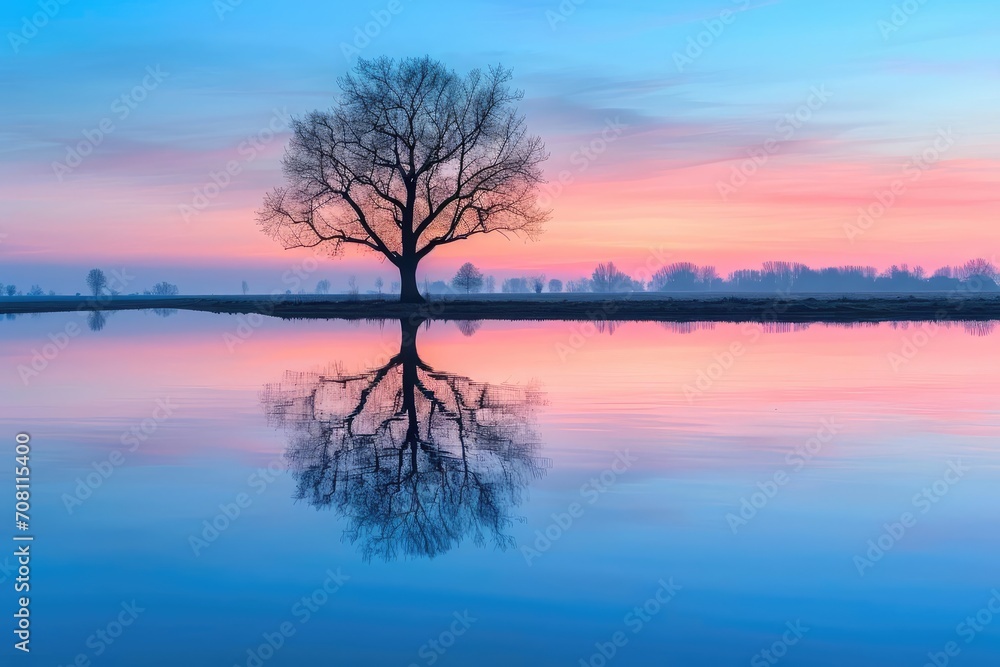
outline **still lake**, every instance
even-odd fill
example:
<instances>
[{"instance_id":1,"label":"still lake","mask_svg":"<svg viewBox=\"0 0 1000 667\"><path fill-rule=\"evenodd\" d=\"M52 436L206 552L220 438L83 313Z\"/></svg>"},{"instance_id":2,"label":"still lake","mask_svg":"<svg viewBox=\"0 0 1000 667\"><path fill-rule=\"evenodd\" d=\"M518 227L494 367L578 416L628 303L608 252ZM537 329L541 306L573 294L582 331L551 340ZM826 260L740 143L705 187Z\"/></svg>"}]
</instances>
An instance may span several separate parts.
<instances>
[{"instance_id":1,"label":"still lake","mask_svg":"<svg viewBox=\"0 0 1000 667\"><path fill-rule=\"evenodd\" d=\"M28 664L151 665L595 665L853 665L1000 665L1000 408L1000 336L984 325L807 326L440 322L412 331L398 322L266 321L199 313L120 312L92 332L77 313L0 320L2 426L11 453L16 432L31 433L33 477L32 652ZM14 608L12 555L0 556L5 608ZM12 461L0 473L2 489L12 489ZM65 346L43 350L52 335Z\"/></svg>"}]
</instances>

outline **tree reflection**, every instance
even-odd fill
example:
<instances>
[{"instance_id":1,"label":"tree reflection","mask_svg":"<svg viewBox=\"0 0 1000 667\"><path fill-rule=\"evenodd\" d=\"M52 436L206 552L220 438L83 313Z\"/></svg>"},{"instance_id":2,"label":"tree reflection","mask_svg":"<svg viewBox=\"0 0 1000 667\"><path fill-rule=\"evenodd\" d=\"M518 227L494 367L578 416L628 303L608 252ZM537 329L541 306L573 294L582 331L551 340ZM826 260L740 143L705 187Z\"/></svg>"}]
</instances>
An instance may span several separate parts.
<instances>
[{"instance_id":1,"label":"tree reflection","mask_svg":"<svg viewBox=\"0 0 1000 667\"><path fill-rule=\"evenodd\" d=\"M107 314L101 310L90 310L87 315L87 322L89 330L93 332L100 332L105 328L107 320Z\"/></svg>"},{"instance_id":2,"label":"tree reflection","mask_svg":"<svg viewBox=\"0 0 1000 667\"><path fill-rule=\"evenodd\" d=\"M513 547L513 538L504 532L516 519L514 513L529 482L544 475L548 462L538 456L540 445L533 427L535 408L543 401L538 387L487 384L433 369L419 357L416 346L417 325L402 322L400 352L380 367L352 376L337 365L324 372L304 373L288 372L282 383L265 387L261 398L270 423L285 429L290 439L286 455L298 484L297 496L320 508L333 508L348 520L344 538L359 547L365 559L440 555L467 538L481 546L489 542L500 548Z\"/></svg>"}]
</instances>

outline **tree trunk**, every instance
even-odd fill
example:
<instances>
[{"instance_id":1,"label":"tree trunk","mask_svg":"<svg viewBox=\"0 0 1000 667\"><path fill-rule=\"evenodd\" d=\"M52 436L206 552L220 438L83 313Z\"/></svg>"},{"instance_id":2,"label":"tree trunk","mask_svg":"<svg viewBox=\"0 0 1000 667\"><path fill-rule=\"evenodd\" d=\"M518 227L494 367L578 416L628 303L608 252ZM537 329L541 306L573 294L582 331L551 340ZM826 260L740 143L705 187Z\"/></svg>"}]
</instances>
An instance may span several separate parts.
<instances>
[{"instance_id":1,"label":"tree trunk","mask_svg":"<svg viewBox=\"0 0 1000 667\"><path fill-rule=\"evenodd\" d=\"M424 303L425 299L420 294L417 284L416 276L417 262L404 262L399 265L401 290L400 301L406 303Z\"/></svg>"},{"instance_id":2,"label":"tree trunk","mask_svg":"<svg viewBox=\"0 0 1000 667\"><path fill-rule=\"evenodd\" d=\"M420 361L416 345L416 336L421 322L409 320L400 320L401 332L401 338L399 358L402 370L402 410L407 416L407 430L402 449L409 449L411 460L411 474L418 473L417 456L420 440L418 418L415 401L418 379L417 367Z\"/></svg>"}]
</instances>

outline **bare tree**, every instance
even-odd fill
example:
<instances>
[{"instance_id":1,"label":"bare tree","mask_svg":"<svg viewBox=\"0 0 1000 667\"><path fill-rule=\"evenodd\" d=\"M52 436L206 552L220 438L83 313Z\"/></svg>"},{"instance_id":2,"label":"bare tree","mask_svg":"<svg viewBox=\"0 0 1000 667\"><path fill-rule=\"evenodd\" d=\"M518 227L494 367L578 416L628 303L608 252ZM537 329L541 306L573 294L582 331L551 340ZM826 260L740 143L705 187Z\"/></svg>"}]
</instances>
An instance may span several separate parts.
<instances>
[{"instance_id":1,"label":"bare tree","mask_svg":"<svg viewBox=\"0 0 1000 667\"><path fill-rule=\"evenodd\" d=\"M548 289L550 293L561 293L563 290L563 282L558 279L551 279L548 285Z\"/></svg>"},{"instance_id":2,"label":"bare tree","mask_svg":"<svg viewBox=\"0 0 1000 667\"><path fill-rule=\"evenodd\" d=\"M165 281L155 284L151 292L152 295L165 296L174 296L179 294L179 290L178 286Z\"/></svg>"},{"instance_id":3,"label":"bare tree","mask_svg":"<svg viewBox=\"0 0 1000 667\"><path fill-rule=\"evenodd\" d=\"M957 273L960 278L964 280L978 276L987 277L994 280L1000 277L995 266L988 260L981 258L970 260L960 267L958 269Z\"/></svg>"},{"instance_id":4,"label":"bare tree","mask_svg":"<svg viewBox=\"0 0 1000 667\"><path fill-rule=\"evenodd\" d=\"M594 292L615 292L628 291L633 288L633 281L629 276L617 268L613 262L599 264L593 273L592 278L592 288Z\"/></svg>"},{"instance_id":5,"label":"bare tree","mask_svg":"<svg viewBox=\"0 0 1000 667\"><path fill-rule=\"evenodd\" d=\"M286 456L298 485L297 496L318 508L334 508L347 522L343 539L358 546L364 558L431 557L443 554L468 538L477 545L516 546L507 529L518 519L514 511L522 502L527 484L544 476L550 462L540 456L541 445L535 427L535 410L544 400L537 386L486 384L433 368L421 359L415 346L419 322L402 321L400 352L380 367L353 374L336 365L314 373L288 372L283 382L265 387L261 401L269 422L285 430L290 440Z\"/></svg>"},{"instance_id":6,"label":"bare tree","mask_svg":"<svg viewBox=\"0 0 1000 667\"><path fill-rule=\"evenodd\" d=\"M374 284L379 295L381 295L384 284L382 277L378 276L375 281Z\"/></svg>"},{"instance_id":7,"label":"bare tree","mask_svg":"<svg viewBox=\"0 0 1000 667\"><path fill-rule=\"evenodd\" d=\"M470 262L466 262L459 269L452 281L452 285L456 291L463 291L467 294L480 292L483 284L483 275L480 270Z\"/></svg>"},{"instance_id":8,"label":"bare tree","mask_svg":"<svg viewBox=\"0 0 1000 667\"><path fill-rule=\"evenodd\" d=\"M499 66L484 72L476 69L463 77L428 57L424 58L360 60L352 73L340 79L341 98L331 111L316 111L292 122L293 137L283 162L287 185L268 193L258 217L262 229L289 248L326 246L336 253L349 246L370 250L386 257L400 272L402 302L421 302L416 275L418 263L437 247L489 232L536 237L549 214L537 204L537 187L543 180L541 164L547 157L542 139L528 133L523 116L515 108L523 93L510 89L511 71Z\"/></svg>"},{"instance_id":9,"label":"bare tree","mask_svg":"<svg viewBox=\"0 0 1000 667\"><path fill-rule=\"evenodd\" d=\"M540 294L544 290L546 277L543 275L537 275L539 276L534 276L529 279L530 284L531 288L536 294Z\"/></svg>"},{"instance_id":10,"label":"bare tree","mask_svg":"<svg viewBox=\"0 0 1000 667\"><path fill-rule=\"evenodd\" d=\"M495 277L491 275L485 278L484 285L485 292L491 294L495 292Z\"/></svg>"},{"instance_id":11,"label":"bare tree","mask_svg":"<svg viewBox=\"0 0 1000 667\"><path fill-rule=\"evenodd\" d=\"M87 274L86 281L87 285L94 296L100 296L107 286L107 277L103 271L99 269L93 269Z\"/></svg>"},{"instance_id":12,"label":"bare tree","mask_svg":"<svg viewBox=\"0 0 1000 667\"><path fill-rule=\"evenodd\" d=\"M247 281L243 279L242 284L242 289L243 295L247 295L249 291L249 286Z\"/></svg>"},{"instance_id":13,"label":"bare tree","mask_svg":"<svg viewBox=\"0 0 1000 667\"><path fill-rule=\"evenodd\" d=\"M329 293L331 285L330 281L327 279L323 279L318 282L316 286L315 293L320 295L324 295Z\"/></svg>"}]
</instances>

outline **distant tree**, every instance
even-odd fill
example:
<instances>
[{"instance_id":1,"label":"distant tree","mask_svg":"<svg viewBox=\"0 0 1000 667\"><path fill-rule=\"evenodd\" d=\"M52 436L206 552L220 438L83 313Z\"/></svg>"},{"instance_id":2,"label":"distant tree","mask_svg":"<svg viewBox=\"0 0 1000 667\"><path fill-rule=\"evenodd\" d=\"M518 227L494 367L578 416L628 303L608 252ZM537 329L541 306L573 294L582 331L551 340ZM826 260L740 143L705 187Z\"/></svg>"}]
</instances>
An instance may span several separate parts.
<instances>
[{"instance_id":1,"label":"distant tree","mask_svg":"<svg viewBox=\"0 0 1000 667\"><path fill-rule=\"evenodd\" d=\"M573 293L588 292L592 291L592 279L585 277L579 279L567 282L565 287L566 291Z\"/></svg>"},{"instance_id":2,"label":"distant tree","mask_svg":"<svg viewBox=\"0 0 1000 667\"><path fill-rule=\"evenodd\" d=\"M487 293L495 293L495 277L491 275L485 278L484 287L484 291Z\"/></svg>"},{"instance_id":3,"label":"distant tree","mask_svg":"<svg viewBox=\"0 0 1000 667\"><path fill-rule=\"evenodd\" d=\"M384 284L382 277L378 276L375 281L374 284L379 295L381 295Z\"/></svg>"},{"instance_id":4,"label":"distant tree","mask_svg":"<svg viewBox=\"0 0 1000 667\"><path fill-rule=\"evenodd\" d=\"M325 245L336 251L349 246L375 251L389 260L400 271L401 301L421 301L416 276L419 262L438 247L489 232L536 237L548 215L537 203L537 186L544 181L541 163L548 157L541 139L529 134L516 105L523 95L509 87L512 72L499 66L461 76L430 58L359 60L353 71L339 80L340 96L330 111L315 111L292 122L292 138L283 162L287 185L268 194L258 217L262 229L289 248Z\"/></svg>"},{"instance_id":5,"label":"distant tree","mask_svg":"<svg viewBox=\"0 0 1000 667\"><path fill-rule=\"evenodd\" d=\"M599 264L593 273L592 278L592 291L597 292L605 293L610 292L633 291L634 282L628 275L618 269L613 262Z\"/></svg>"},{"instance_id":6,"label":"distant tree","mask_svg":"<svg viewBox=\"0 0 1000 667\"><path fill-rule=\"evenodd\" d=\"M91 292L95 296L100 296L107 286L107 277L103 271L95 268L88 273L86 279L86 283Z\"/></svg>"},{"instance_id":7,"label":"distant tree","mask_svg":"<svg viewBox=\"0 0 1000 667\"><path fill-rule=\"evenodd\" d=\"M331 286L331 282L327 279L321 279L317 284L315 289L315 293L320 295L324 295L329 293Z\"/></svg>"},{"instance_id":8,"label":"distant tree","mask_svg":"<svg viewBox=\"0 0 1000 667\"><path fill-rule=\"evenodd\" d=\"M548 286L548 291L551 293L561 293L563 290L563 284L561 280L557 279L550 279Z\"/></svg>"},{"instance_id":9,"label":"distant tree","mask_svg":"<svg viewBox=\"0 0 1000 667\"><path fill-rule=\"evenodd\" d=\"M540 294L544 290L545 284L545 275L537 275L539 276L534 276L529 279L529 283L531 288L536 294Z\"/></svg>"},{"instance_id":10,"label":"distant tree","mask_svg":"<svg viewBox=\"0 0 1000 667\"><path fill-rule=\"evenodd\" d=\"M48 294L50 296L56 296L56 295L55 291L51 290L50 290Z\"/></svg>"},{"instance_id":11,"label":"distant tree","mask_svg":"<svg viewBox=\"0 0 1000 667\"><path fill-rule=\"evenodd\" d=\"M650 288L657 291L709 289L721 281L715 268L711 266L700 267L688 262L678 262L663 267L653 274L650 281Z\"/></svg>"},{"instance_id":12,"label":"distant tree","mask_svg":"<svg viewBox=\"0 0 1000 667\"><path fill-rule=\"evenodd\" d=\"M359 289L357 284L357 280L356 276L352 275L348 279L348 294L352 296L357 296L359 293Z\"/></svg>"},{"instance_id":13,"label":"distant tree","mask_svg":"<svg viewBox=\"0 0 1000 667\"><path fill-rule=\"evenodd\" d=\"M43 296L44 292L39 285L33 285L32 286L28 293L28 296Z\"/></svg>"},{"instance_id":14,"label":"distant tree","mask_svg":"<svg viewBox=\"0 0 1000 667\"><path fill-rule=\"evenodd\" d=\"M963 280L967 280L974 277L985 277L995 281L1000 276L995 265L991 262L982 258L977 258L967 262L957 269L958 277Z\"/></svg>"},{"instance_id":15,"label":"distant tree","mask_svg":"<svg viewBox=\"0 0 1000 667\"><path fill-rule=\"evenodd\" d=\"M249 291L249 286L247 281L243 279L242 284L242 291L243 295L247 295Z\"/></svg>"},{"instance_id":16,"label":"distant tree","mask_svg":"<svg viewBox=\"0 0 1000 667\"><path fill-rule=\"evenodd\" d=\"M466 262L460 268L452 280L452 285L455 290L460 292L471 293L479 293L483 287L484 277L480 270L470 262Z\"/></svg>"},{"instance_id":17,"label":"distant tree","mask_svg":"<svg viewBox=\"0 0 1000 667\"><path fill-rule=\"evenodd\" d=\"M401 284L399 281L393 281L392 283L391 281L390 289L392 293L399 293Z\"/></svg>"},{"instance_id":18,"label":"distant tree","mask_svg":"<svg viewBox=\"0 0 1000 667\"><path fill-rule=\"evenodd\" d=\"M179 294L179 290L178 286L165 281L153 285L152 292L153 295L162 296L174 296Z\"/></svg>"}]
</instances>

